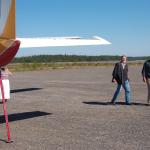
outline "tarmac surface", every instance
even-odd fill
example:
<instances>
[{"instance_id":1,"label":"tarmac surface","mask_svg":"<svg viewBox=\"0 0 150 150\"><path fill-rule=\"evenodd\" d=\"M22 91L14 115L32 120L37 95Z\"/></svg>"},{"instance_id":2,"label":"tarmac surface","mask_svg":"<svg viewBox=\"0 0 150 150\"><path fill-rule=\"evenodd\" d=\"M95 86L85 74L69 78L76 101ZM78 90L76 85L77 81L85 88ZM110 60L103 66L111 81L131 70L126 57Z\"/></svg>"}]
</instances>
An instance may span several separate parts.
<instances>
[{"instance_id":1,"label":"tarmac surface","mask_svg":"<svg viewBox=\"0 0 150 150\"><path fill-rule=\"evenodd\" d=\"M60 69L44 71L22 72L15 73L10 77L11 89L11 98L7 103L9 118L9 123L11 131L11 135L12 143L6 143L7 138L3 113L3 107L1 103L0 130L0 150L150 150L150 106L146 106L147 92L147 87L142 81L141 72L142 66L139 67L135 66L129 67L130 81L132 93L132 105L128 106L124 104L124 91L122 91L116 105L110 105L109 102L110 102L117 84L111 83L111 76L113 67L95 67L79 69Z\"/></svg>"}]
</instances>

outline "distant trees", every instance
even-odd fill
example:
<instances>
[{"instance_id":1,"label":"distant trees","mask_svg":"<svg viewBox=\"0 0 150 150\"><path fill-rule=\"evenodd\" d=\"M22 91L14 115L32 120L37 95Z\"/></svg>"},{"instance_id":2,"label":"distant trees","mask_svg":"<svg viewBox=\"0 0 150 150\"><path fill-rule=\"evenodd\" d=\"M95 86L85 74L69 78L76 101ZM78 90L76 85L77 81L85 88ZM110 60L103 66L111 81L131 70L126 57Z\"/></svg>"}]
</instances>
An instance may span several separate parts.
<instances>
[{"instance_id":1,"label":"distant trees","mask_svg":"<svg viewBox=\"0 0 150 150\"><path fill-rule=\"evenodd\" d=\"M34 55L36 56L20 57L16 57L13 61L13 63L47 63L64 62L86 62L107 61L118 61L120 58L120 56L111 56L107 55L95 56L74 55L36 55L38 56ZM150 56L146 56L148 57L128 57L128 59L129 61L134 60L145 60L150 59Z\"/></svg>"}]
</instances>

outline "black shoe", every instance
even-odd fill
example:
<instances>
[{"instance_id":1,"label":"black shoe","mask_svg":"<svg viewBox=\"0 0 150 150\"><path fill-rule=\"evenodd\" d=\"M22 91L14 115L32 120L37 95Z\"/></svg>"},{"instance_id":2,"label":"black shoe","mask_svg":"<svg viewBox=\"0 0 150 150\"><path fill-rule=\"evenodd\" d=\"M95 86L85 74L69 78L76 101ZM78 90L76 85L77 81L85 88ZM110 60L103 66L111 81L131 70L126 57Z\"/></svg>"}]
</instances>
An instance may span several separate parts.
<instances>
[{"instance_id":1,"label":"black shoe","mask_svg":"<svg viewBox=\"0 0 150 150\"><path fill-rule=\"evenodd\" d=\"M131 103L126 103L126 105L131 105Z\"/></svg>"},{"instance_id":2,"label":"black shoe","mask_svg":"<svg viewBox=\"0 0 150 150\"><path fill-rule=\"evenodd\" d=\"M110 104L112 105L116 105L116 102L112 102L111 100Z\"/></svg>"}]
</instances>

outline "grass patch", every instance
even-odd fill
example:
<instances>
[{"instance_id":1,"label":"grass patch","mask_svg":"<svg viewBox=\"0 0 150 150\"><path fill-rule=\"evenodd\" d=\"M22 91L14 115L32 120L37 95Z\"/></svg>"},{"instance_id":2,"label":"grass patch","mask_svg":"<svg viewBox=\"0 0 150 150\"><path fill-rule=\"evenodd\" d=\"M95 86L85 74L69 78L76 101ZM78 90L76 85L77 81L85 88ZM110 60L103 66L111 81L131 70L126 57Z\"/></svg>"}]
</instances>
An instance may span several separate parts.
<instances>
[{"instance_id":1,"label":"grass patch","mask_svg":"<svg viewBox=\"0 0 150 150\"><path fill-rule=\"evenodd\" d=\"M62 62L54 63L15 63L9 64L9 68L12 72L29 71L41 70L58 69L64 69L77 68L94 67L104 67L115 66L113 65L117 62L105 62L107 61L103 62L102 61L100 62L69 62L63 63L65 62L60 63ZM143 65L144 62L142 61L130 61L128 62L129 66L131 66L129 65L136 66Z\"/></svg>"}]
</instances>

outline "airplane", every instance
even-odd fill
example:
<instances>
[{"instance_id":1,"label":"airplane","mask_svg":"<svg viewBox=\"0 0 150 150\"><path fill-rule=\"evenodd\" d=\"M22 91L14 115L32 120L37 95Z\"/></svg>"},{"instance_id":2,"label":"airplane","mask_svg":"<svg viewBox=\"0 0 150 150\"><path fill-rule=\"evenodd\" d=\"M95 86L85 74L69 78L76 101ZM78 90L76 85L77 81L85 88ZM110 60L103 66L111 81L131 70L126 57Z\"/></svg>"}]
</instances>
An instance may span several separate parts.
<instances>
[{"instance_id":1,"label":"airplane","mask_svg":"<svg viewBox=\"0 0 150 150\"><path fill-rule=\"evenodd\" d=\"M15 14L16 0L0 0L0 67L4 66L10 63L15 56L19 49L20 48L39 47L45 47L64 46L74 46L93 45L104 45L111 44L111 43L104 39L97 36L95 36L91 39L85 39L77 36L69 37L57 37L37 38L16 38L16 18Z\"/></svg>"},{"instance_id":2,"label":"airplane","mask_svg":"<svg viewBox=\"0 0 150 150\"><path fill-rule=\"evenodd\" d=\"M19 47L24 48L35 47L39 47L58 46L72 46L91 45L100 45L111 44L111 43L100 37L96 36L92 39L85 39L77 36L69 37L65 37L37 38L16 38L16 12L15 14L16 6L16 0L0 0L0 67L4 66L10 63L17 53L19 49ZM2 84L2 80L0 77L0 90L2 94L2 98L4 113L6 124L8 143L12 142L11 141L10 130L9 126L8 117L5 101L3 83Z\"/></svg>"}]
</instances>

